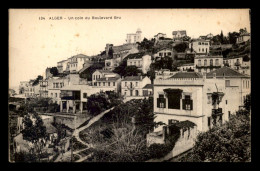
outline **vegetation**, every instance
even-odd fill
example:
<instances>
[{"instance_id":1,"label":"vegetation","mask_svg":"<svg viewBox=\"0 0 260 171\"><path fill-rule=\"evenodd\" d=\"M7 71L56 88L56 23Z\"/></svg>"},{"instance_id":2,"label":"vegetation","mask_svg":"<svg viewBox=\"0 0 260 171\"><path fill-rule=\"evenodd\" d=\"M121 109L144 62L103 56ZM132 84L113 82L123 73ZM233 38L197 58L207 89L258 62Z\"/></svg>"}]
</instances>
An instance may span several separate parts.
<instances>
[{"instance_id":1,"label":"vegetation","mask_svg":"<svg viewBox=\"0 0 260 171\"><path fill-rule=\"evenodd\" d=\"M35 113L30 113L32 114L25 115L24 119L23 117L24 128L22 131L23 139L32 143L33 145L33 146L30 150L31 153L37 154L37 156L39 159L40 160L43 148L44 148L44 144L43 139L46 139L47 135L46 131L46 127L43 124L43 122L41 118Z\"/></svg>"},{"instance_id":2,"label":"vegetation","mask_svg":"<svg viewBox=\"0 0 260 171\"><path fill-rule=\"evenodd\" d=\"M121 99L119 95L116 93L112 92L108 92L104 93L105 92L100 92L100 93L89 95L91 96L87 97L87 108L89 113L94 116L101 113L102 112L115 106L120 104L121 103Z\"/></svg>"},{"instance_id":3,"label":"vegetation","mask_svg":"<svg viewBox=\"0 0 260 171\"><path fill-rule=\"evenodd\" d=\"M39 75L38 76L34 81L32 85L34 86L38 84L40 80L43 80L43 76Z\"/></svg>"},{"instance_id":4,"label":"vegetation","mask_svg":"<svg viewBox=\"0 0 260 171\"><path fill-rule=\"evenodd\" d=\"M182 52L186 52L184 51L188 48L188 44L186 43L180 43L178 44L173 47L178 53Z\"/></svg>"},{"instance_id":5,"label":"vegetation","mask_svg":"<svg viewBox=\"0 0 260 171\"><path fill-rule=\"evenodd\" d=\"M136 75L141 74L143 75L142 71L140 70L135 66L127 66L127 62L128 61L124 60L120 63L120 65L116 67L116 68L112 71L120 75L121 76L130 76L134 75L132 76L138 76Z\"/></svg>"},{"instance_id":6,"label":"vegetation","mask_svg":"<svg viewBox=\"0 0 260 171\"><path fill-rule=\"evenodd\" d=\"M50 73L54 76L57 76L59 73L57 67L53 67L50 69Z\"/></svg>"},{"instance_id":7,"label":"vegetation","mask_svg":"<svg viewBox=\"0 0 260 171\"><path fill-rule=\"evenodd\" d=\"M182 157L179 161L198 162L203 162L207 161L212 162L251 162L251 146L250 111L250 94L245 101L245 109L239 110L236 114L231 116L230 120L220 127L215 127L207 132L199 134L196 141L195 145L192 151Z\"/></svg>"},{"instance_id":8,"label":"vegetation","mask_svg":"<svg viewBox=\"0 0 260 171\"><path fill-rule=\"evenodd\" d=\"M144 38L142 42L137 42L138 46L139 51L140 50L144 50L148 52L154 52L155 49L154 48L155 39L153 38L150 40L149 40L146 38Z\"/></svg>"}]
</instances>

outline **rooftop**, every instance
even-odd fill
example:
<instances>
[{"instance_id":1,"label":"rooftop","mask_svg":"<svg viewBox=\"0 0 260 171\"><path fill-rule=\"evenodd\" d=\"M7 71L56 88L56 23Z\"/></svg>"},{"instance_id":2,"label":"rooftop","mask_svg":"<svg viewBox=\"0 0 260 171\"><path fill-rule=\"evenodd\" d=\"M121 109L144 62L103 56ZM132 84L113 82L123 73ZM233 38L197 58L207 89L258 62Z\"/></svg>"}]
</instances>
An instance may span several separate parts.
<instances>
[{"instance_id":1,"label":"rooftop","mask_svg":"<svg viewBox=\"0 0 260 171\"><path fill-rule=\"evenodd\" d=\"M153 84L147 84L142 88L145 89L152 89L153 88Z\"/></svg>"},{"instance_id":2,"label":"rooftop","mask_svg":"<svg viewBox=\"0 0 260 171\"><path fill-rule=\"evenodd\" d=\"M124 60L131 59L137 59L142 58L145 54L145 52L142 52L138 53L130 54L124 58Z\"/></svg>"},{"instance_id":3,"label":"rooftop","mask_svg":"<svg viewBox=\"0 0 260 171\"><path fill-rule=\"evenodd\" d=\"M88 58L90 57L83 54L79 54L74 56L73 56L68 59L75 58Z\"/></svg>"},{"instance_id":4,"label":"rooftop","mask_svg":"<svg viewBox=\"0 0 260 171\"><path fill-rule=\"evenodd\" d=\"M217 55L204 55L202 56L195 56L195 59L202 58L223 58L223 56ZM199 54L197 53L196 53L197 55Z\"/></svg>"},{"instance_id":5,"label":"rooftop","mask_svg":"<svg viewBox=\"0 0 260 171\"><path fill-rule=\"evenodd\" d=\"M202 75L200 73L194 72L179 72L177 73L171 77L169 78L202 78Z\"/></svg>"},{"instance_id":6,"label":"rooftop","mask_svg":"<svg viewBox=\"0 0 260 171\"><path fill-rule=\"evenodd\" d=\"M180 34L183 34L181 35L186 34L186 30L181 30L179 31L173 31L172 33L173 35L177 35L178 32L180 32Z\"/></svg>"},{"instance_id":7,"label":"rooftop","mask_svg":"<svg viewBox=\"0 0 260 171\"><path fill-rule=\"evenodd\" d=\"M115 54L116 53L117 53L121 51L129 50L137 46L135 45L137 44L123 44L125 45L116 46L112 46L112 48Z\"/></svg>"},{"instance_id":8,"label":"rooftop","mask_svg":"<svg viewBox=\"0 0 260 171\"><path fill-rule=\"evenodd\" d=\"M208 73L207 73L206 77L208 78L212 78L214 73L216 73L216 77L229 77L244 78L250 78L250 76L243 74L239 73L239 72L228 67L224 67L220 68L216 70L212 71Z\"/></svg>"},{"instance_id":9,"label":"rooftop","mask_svg":"<svg viewBox=\"0 0 260 171\"><path fill-rule=\"evenodd\" d=\"M126 77L121 80L123 81L141 81L142 80L142 76L126 76Z\"/></svg>"},{"instance_id":10,"label":"rooftop","mask_svg":"<svg viewBox=\"0 0 260 171\"><path fill-rule=\"evenodd\" d=\"M95 81L115 81L121 78L119 77L102 77L104 78L99 78Z\"/></svg>"}]
</instances>

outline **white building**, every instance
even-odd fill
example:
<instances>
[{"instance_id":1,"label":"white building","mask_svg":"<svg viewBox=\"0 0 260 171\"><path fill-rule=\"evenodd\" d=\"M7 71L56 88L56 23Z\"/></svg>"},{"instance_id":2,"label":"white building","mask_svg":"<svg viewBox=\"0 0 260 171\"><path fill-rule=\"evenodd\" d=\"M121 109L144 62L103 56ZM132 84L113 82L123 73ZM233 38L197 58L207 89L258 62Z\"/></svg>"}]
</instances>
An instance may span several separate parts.
<instances>
[{"instance_id":1,"label":"white building","mask_svg":"<svg viewBox=\"0 0 260 171\"><path fill-rule=\"evenodd\" d=\"M69 60L63 60L58 62L57 63L57 68L59 73L62 73L66 71L67 69L68 64Z\"/></svg>"},{"instance_id":2,"label":"white building","mask_svg":"<svg viewBox=\"0 0 260 171\"><path fill-rule=\"evenodd\" d=\"M194 71L194 63L186 63L188 64L184 64L176 68L180 71L185 71L183 72L188 71Z\"/></svg>"},{"instance_id":3,"label":"white building","mask_svg":"<svg viewBox=\"0 0 260 171\"><path fill-rule=\"evenodd\" d=\"M87 56L82 54L78 54L80 55L71 56L73 57L68 58L68 64L70 73L75 73L81 70L84 66L85 61L91 60L89 59L91 58Z\"/></svg>"},{"instance_id":4,"label":"white building","mask_svg":"<svg viewBox=\"0 0 260 171\"><path fill-rule=\"evenodd\" d=\"M163 58L167 56L169 57L173 57L173 50L169 48L163 48L159 50L153 55L155 60L159 58Z\"/></svg>"},{"instance_id":5,"label":"white building","mask_svg":"<svg viewBox=\"0 0 260 171\"><path fill-rule=\"evenodd\" d=\"M146 54L142 52L143 53L137 53L128 55L125 59L127 60L127 66L135 66L139 69L145 74L149 70L150 66L151 62L152 64L152 60L151 56Z\"/></svg>"},{"instance_id":6,"label":"white building","mask_svg":"<svg viewBox=\"0 0 260 171\"><path fill-rule=\"evenodd\" d=\"M240 56L236 57L228 57L224 59L223 60L224 65L229 67L243 74L250 75L251 75L250 68L251 64L250 62L250 58L247 56Z\"/></svg>"},{"instance_id":7,"label":"white building","mask_svg":"<svg viewBox=\"0 0 260 171\"><path fill-rule=\"evenodd\" d=\"M250 93L250 78L231 69L224 67L203 75L200 73L192 72L187 72L177 73L171 77L166 79L154 79L154 112L156 115L155 121L157 122L161 121L167 124L173 120L182 121L188 120L196 124L198 131L202 132L206 131L215 124L218 125L223 123L229 119L229 116L239 109L239 106L243 105L243 98ZM160 131L163 127L159 127L154 130L154 132ZM219 99L219 103L214 99Z\"/></svg>"},{"instance_id":8,"label":"white building","mask_svg":"<svg viewBox=\"0 0 260 171\"><path fill-rule=\"evenodd\" d=\"M131 43L135 43L143 41L142 40L142 34L141 36L142 31L138 28L136 32L137 33L131 33L127 34L126 42L127 44Z\"/></svg>"},{"instance_id":9,"label":"white building","mask_svg":"<svg viewBox=\"0 0 260 171\"><path fill-rule=\"evenodd\" d=\"M189 49L191 49L191 52L195 52L197 56L198 55L202 54L204 55L208 54L210 49L210 40L198 39L194 39L196 40L192 40L189 44Z\"/></svg>"},{"instance_id":10,"label":"white building","mask_svg":"<svg viewBox=\"0 0 260 171\"><path fill-rule=\"evenodd\" d=\"M205 55L203 56L196 56L194 59L194 66L195 72L207 72L207 73L211 71L215 70L224 66L223 61L223 56L211 56Z\"/></svg>"},{"instance_id":11,"label":"white building","mask_svg":"<svg viewBox=\"0 0 260 171\"><path fill-rule=\"evenodd\" d=\"M118 93L121 92L121 79L120 75L111 71L105 70L96 70L92 75L92 84L93 88L100 89L100 91L113 91Z\"/></svg>"},{"instance_id":12,"label":"white building","mask_svg":"<svg viewBox=\"0 0 260 171\"><path fill-rule=\"evenodd\" d=\"M245 33L241 34L241 35L237 37L236 42L237 43L239 43L237 44L245 42L249 40L250 40L250 33Z\"/></svg>"},{"instance_id":13,"label":"white building","mask_svg":"<svg viewBox=\"0 0 260 171\"><path fill-rule=\"evenodd\" d=\"M147 92L149 96L149 91L147 91L148 89L151 90L151 87L146 84L151 84L151 80L147 77L139 76L127 76L124 78L122 78L121 85L121 93L127 101L133 99L141 99L147 97Z\"/></svg>"},{"instance_id":14,"label":"white building","mask_svg":"<svg viewBox=\"0 0 260 171\"><path fill-rule=\"evenodd\" d=\"M173 31L172 33L174 42L176 40L179 40L184 37L187 36L186 30L181 30L177 31Z\"/></svg>"}]
</instances>

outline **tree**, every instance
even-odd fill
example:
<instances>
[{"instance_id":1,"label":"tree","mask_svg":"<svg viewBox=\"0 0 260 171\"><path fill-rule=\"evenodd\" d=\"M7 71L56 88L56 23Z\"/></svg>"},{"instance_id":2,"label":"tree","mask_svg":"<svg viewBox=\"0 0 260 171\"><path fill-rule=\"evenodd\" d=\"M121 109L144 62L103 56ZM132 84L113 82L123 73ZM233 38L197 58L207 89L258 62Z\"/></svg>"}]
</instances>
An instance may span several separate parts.
<instances>
[{"instance_id":1,"label":"tree","mask_svg":"<svg viewBox=\"0 0 260 171\"><path fill-rule=\"evenodd\" d=\"M135 66L127 66L127 62L128 61L124 60L120 63L120 65L116 67L113 71L113 72L117 73L121 76L130 76L134 75L132 76L136 76L140 73L141 74L143 74L141 70L140 70Z\"/></svg>"},{"instance_id":2,"label":"tree","mask_svg":"<svg viewBox=\"0 0 260 171\"><path fill-rule=\"evenodd\" d=\"M38 84L40 80L43 80L43 76L39 75L38 76L34 81L32 85L34 86Z\"/></svg>"},{"instance_id":3,"label":"tree","mask_svg":"<svg viewBox=\"0 0 260 171\"><path fill-rule=\"evenodd\" d=\"M228 35L228 40L230 44L236 44L236 40L239 35L239 33L235 32L231 32L233 33L229 32Z\"/></svg>"},{"instance_id":4,"label":"tree","mask_svg":"<svg viewBox=\"0 0 260 171\"><path fill-rule=\"evenodd\" d=\"M113 58L113 54L114 52L112 47L110 47L108 52L109 58Z\"/></svg>"},{"instance_id":5,"label":"tree","mask_svg":"<svg viewBox=\"0 0 260 171\"><path fill-rule=\"evenodd\" d=\"M57 67L53 67L50 69L50 73L54 76L57 76L59 73Z\"/></svg>"},{"instance_id":6,"label":"tree","mask_svg":"<svg viewBox=\"0 0 260 171\"><path fill-rule=\"evenodd\" d=\"M188 47L189 46L185 43L180 43L176 45L173 47L177 52L185 52L185 51Z\"/></svg>"},{"instance_id":7,"label":"tree","mask_svg":"<svg viewBox=\"0 0 260 171\"><path fill-rule=\"evenodd\" d=\"M40 156L44 147L43 139L45 139L47 135L46 131L46 127L43 125L43 121L37 113L30 113L32 114L28 114L23 118L24 128L22 131L23 139L28 141L32 143L33 144L33 148L31 150L32 153L36 153L37 154L39 159L40 159Z\"/></svg>"}]
</instances>

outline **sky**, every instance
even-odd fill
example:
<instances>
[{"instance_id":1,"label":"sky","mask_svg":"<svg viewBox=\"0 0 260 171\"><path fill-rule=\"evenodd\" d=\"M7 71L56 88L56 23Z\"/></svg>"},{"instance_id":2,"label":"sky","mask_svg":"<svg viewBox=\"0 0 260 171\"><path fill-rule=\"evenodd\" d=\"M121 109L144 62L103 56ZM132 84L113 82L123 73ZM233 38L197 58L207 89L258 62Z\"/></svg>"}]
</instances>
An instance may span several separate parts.
<instances>
[{"instance_id":1,"label":"sky","mask_svg":"<svg viewBox=\"0 0 260 171\"><path fill-rule=\"evenodd\" d=\"M135 33L138 27L142 32L142 36L151 39L157 33L165 33L167 37L172 38L172 31L179 30L186 30L189 37L194 38L211 33L214 35L220 34L221 29L226 36L228 32L239 31L240 28L246 28L250 33L250 24L249 9L9 9L9 84L10 88L19 86L20 81L27 81L30 79L34 79L39 75L45 76L45 68L56 66L57 62L78 54L84 54L88 56L96 55L105 50L105 44L110 43L116 45L120 45L125 43L126 33ZM99 17L111 17L114 19L92 19L92 16ZM49 17L63 17L59 20L50 20ZM83 17L83 19L77 19L74 17ZM42 16L46 20L39 20Z\"/></svg>"}]
</instances>

